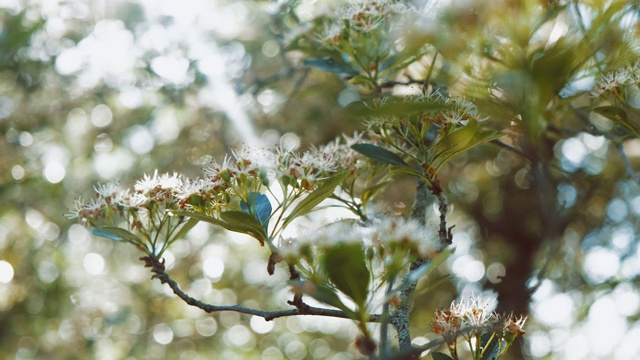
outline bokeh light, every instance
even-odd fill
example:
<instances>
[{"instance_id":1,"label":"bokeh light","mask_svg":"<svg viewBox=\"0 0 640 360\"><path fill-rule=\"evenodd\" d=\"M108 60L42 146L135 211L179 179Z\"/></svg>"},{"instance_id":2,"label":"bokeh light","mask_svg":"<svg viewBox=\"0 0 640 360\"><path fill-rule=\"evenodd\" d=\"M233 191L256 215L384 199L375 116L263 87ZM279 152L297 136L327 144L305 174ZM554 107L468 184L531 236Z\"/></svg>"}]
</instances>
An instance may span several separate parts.
<instances>
[{"instance_id":1,"label":"bokeh light","mask_svg":"<svg viewBox=\"0 0 640 360\"><path fill-rule=\"evenodd\" d=\"M0 260L0 283L8 284L9 283L13 280L14 274L14 270L12 266L9 262L2 260Z\"/></svg>"}]
</instances>

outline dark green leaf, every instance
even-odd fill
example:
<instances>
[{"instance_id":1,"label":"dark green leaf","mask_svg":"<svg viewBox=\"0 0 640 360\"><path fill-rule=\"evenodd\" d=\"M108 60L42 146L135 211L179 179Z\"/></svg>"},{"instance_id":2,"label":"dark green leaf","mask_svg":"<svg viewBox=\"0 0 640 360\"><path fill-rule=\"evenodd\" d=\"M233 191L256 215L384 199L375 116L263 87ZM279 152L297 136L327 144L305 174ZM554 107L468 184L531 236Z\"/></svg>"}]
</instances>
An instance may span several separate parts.
<instances>
[{"instance_id":1,"label":"dark green leaf","mask_svg":"<svg viewBox=\"0 0 640 360\"><path fill-rule=\"evenodd\" d=\"M432 354L433 360L453 360L453 358L446 354L440 352L436 352Z\"/></svg>"},{"instance_id":2,"label":"dark green leaf","mask_svg":"<svg viewBox=\"0 0 640 360\"><path fill-rule=\"evenodd\" d=\"M331 57L324 58L319 58L307 59L302 62L302 67L313 67L323 71L341 74L353 75L357 75L357 71L356 71L351 67L347 64L338 61Z\"/></svg>"},{"instance_id":3,"label":"dark green leaf","mask_svg":"<svg viewBox=\"0 0 640 360\"><path fill-rule=\"evenodd\" d=\"M365 260L364 253L361 245L352 243L340 243L335 246L327 250L323 258L323 264L330 280L338 289L353 300L359 309L363 309L367 298L369 289L370 273L366 265Z\"/></svg>"},{"instance_id":4,"label":"dark green leaf","mask_svg":"<svg viewBox=\"0 0 640 360\"><path fill-rule=\"evenodd\" d=\"M344 179L347 176L347 172L334 175L323 184L312 192L296 206L285 220L282 226L284 228L297 217L307 214L324 200L333 194L337 186L341 184Z\"/></svg>"},{"instance_id":5,"label":"dark green leaf","mask_svg":"<svg viewBox=\"0 0 640 360\"><path fill-rule=\"evenodd\" d=\"M371 144L355 144L350 147L354 150L371 159L384 163L395 166L410 167L401 157L390 151L382 147Z\"/></svg>"},{"instance_id":6,"label":"dark green leaf","mask_svg":"<svg viewBox=\"0 0 640 360\"><path fill-rule=\"evenodd\" d=\"M493 333L486 333L481 336L481 343L482 355L481 360L493 360L498 358L501 352L505 350L507 345L505 340L496 336L492 337Z\"/></svg>"}]
</instances>

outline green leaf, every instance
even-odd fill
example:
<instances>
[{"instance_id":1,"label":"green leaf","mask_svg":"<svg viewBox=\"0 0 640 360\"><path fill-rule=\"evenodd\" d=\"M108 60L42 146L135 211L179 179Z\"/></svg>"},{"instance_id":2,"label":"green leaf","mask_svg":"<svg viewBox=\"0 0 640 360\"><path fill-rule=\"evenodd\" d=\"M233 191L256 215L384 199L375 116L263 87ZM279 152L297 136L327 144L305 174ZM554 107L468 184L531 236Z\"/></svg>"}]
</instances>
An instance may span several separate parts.
<instances>
[{"instance_id":1,"label":"green leaf","mask_svg":"<svg viewBox=\"0 0 640 360\"><path fill-rule=\"evenodd\" d=\"M264 241L267 237L265 230L259 222L252 216L246 213L238 211L231 211L220 214L221 219L220 220L208 215L186 211L172 210L173 215L186 216L201 221L207 222L224 228L231 231L247 234L257 239L261 245L264 245Z\"/></svg>"},{"instance_id":2,"label":"green leaf","mask_svg":"<svg viewBox=\"0 0 640 360\"><path fill-rule=\"evenodd\" d=\"M436 153L440 153L451 152L457 151L466 147L468 143L472 141L478 130L478 124L474 121L470 121L467 125L453 131L447 134L436 142Z\"/></svg>"},{"instance_id":3,"label":"green leaf","mask_svg":"<svg viewBox=\"0 0 640 360\"><path fill-rule=\"evenodd\" d=\"M356 319L355 313L341 301L335 290L323 285L318 284L312 281L294 281L305 294L310 296L316 300L339 309L343 311L349 318Z\"/></svg>"},{"instance_id":4,"label":"green leaf","mask_svg":"<svg viewBox=\"0 0 640 360\"><path fill-rule=\"evenodd\" d=\"M358 85L373 86L373 84L372 80L364 76L360 75L356 75L356 76L351 77L347 82L353 85Z\"/></svg>"},{"instance_id":5,"label":"green leaf","mask_svg":"<svg viewBox=\"0 0 640 360\"><path fill-rule=\"evenodd\" d=\"M394 175L397 174L401 174L415 176L423 179L429 183L430 184L431 184L431 180L429 179L420 171L410 167L394 167L389 170L389 173Z\"/></svg>"},{"instance_id":6,"label":"green leaf","mask_svg":"<svg viewBox=\"0 0 640 360\"><path fill-rule=\"evenodd\" d=\"M505 340L496 336L491 333L486 333L481 336L481 343L482 355L481 360L493 360L498 358L502 352L506 349L507 344Z\"/></svg>"},{"instance_id":7,"label":"green leaf","mask_svg":"<svg viewBox=\"0 0 640 360\"><path fill-rule=\"evenodd\" d=\"M436 352L432 354L433 360L453 360L453 358L446 354L440 352Z\"/></svg>"},{"instance_id":8,"label":"green leaf","mask_svg":"<svg viewBox=\"0 0 640 360\"><path fill-rule=\"evenodd\" d=\"M479 129L478 123L474 121L461 128L446 135L438 141L435 146L435 154L433 158L431 166L438 169L443 165L454 157L478 145L500 138L502 135L494 131Z\"/></svg>"},{"instance_id":9,"label":"green leaf","mask_svg":"<svg viewBox=\"0 0 640 360\"><path fill-rule=\"evenodd\" d=\"M625 110L619 107L615 106L604 106L593 109L593 111L609 119L622 126L632 133L637 137L640 137L640 124L634 122L629 119Z\"/></svg>"},{"instance_id":10,"label":"green leaf","mask_svg":"<svg viewBox=\"0 0 640 360\"><path fill-rule=\"evenodd\" d=\"M455 250L455 248L453 247L449 247L441 252L436 256L432 259L429 265L429 268L425 274L425 277L429 275L434 271L451 256Z\"/></svg>"},{"instance_id":11,"label":"green leaf","mask_svg":"<svg viewBox=\"0 0 640 360\"><path fill-rule=\"evenodd\" d=\"M181 210L171 210L171 214L178 216L184 216L192 218L197 220L207 222L219 226L226 228L226 223L211 216L204 214Z\"/></svg>"},{"instance_id":12,"label":"green leaf","mask_svg":"<svg viewBox=\"0 0 640 360\"><path fill-rule=\"evenodd\" d=\"M113 232L106 230L103 228L96 228L90 230L90 233L94 235L106 238L111 240L118 241L122 241L123 239L122 237L118 235Z\"/></svg>"},{"instance_id":13,"label":"green leaf","mask_svg":"<svg viewBox=\"0 0 640 360\"><path fill-rule=\"evenodd\" d=\"M365 188L362 193L361 198L362 203L363 207L366 207L367 203L382 192L390 182L390 180L386 180L372 186Z\"/></svg>"},{"instance_id":14,"label":"green leaf","mask_svg":"<svg viewBox=\"0 0 640 360\"><path fill-rule=\"evenodd\" d=\"M179 231L174 236L172 240L176 240L184 237L184 236L200 221L194 218L190 218L187 222L183 224Z\"/></svg>"},{"instance_id":15,"label":"green leaf","mask_svg":"<svg viewBox=\"0 0 640 360\"><path fill-rule=\"evenodd\" d=\"M410 167L401 157L390 151L382 147L371 144L355 144L351 146L352 149L373 160L374 160L391 165L405 167Z\"/></svg>"},{"instance_id":16,"label":"green leaf","mask_svg":"<svg viewBox=\"0 0 640 360\"><path fill-rule=\"evenodd\" d=\"M225 223L228 230L247 234L257 239L264 246L264 241L267 237L266 231L260 222L253 216L247 213L240 211L228 211L220 214L221 220Z\"/></svg>"},{"instance_id":17,"label":"green leaf","mask_svg":"<svg viewBox=\"0 0 640 360\"><path fill-rule=\"evenodd\" d=\"M382 104L369 104L362 102L354 102L348 105L345 109L349 116L360 117L381 116L379 117L387 116L394 117L392 116L405 117L415 114L430 113L438 113L446 110L450 107L443 102L433 101L416 101L414 102L401 99L389 99Z\"/></svg>"},{"instance_id":18,"label":"green leaf","mask_svg":"<svg viewBox=\"0 0 640 360\"><path fill-rule=\"evenodd\" d=\"M443 263L445 262L448 257L452 254L455 249L453 248L447 248L434 257L433 259L427 262L420 267L416 269L411 271L408 277L409 281L417 283L420 279L429 275L435 270Z\"/></svg>"},{"instance_id":19,"label":"green leaf","mask_svg":"<svg viewBox=\"0 0 640 360\"><path fill-rule=\"evenodd\" d=\"M140 244L142 241L139 237L132 233L127 230L117 227L103 227L101 228L92 229L91 233L95 235L108 238L112 240L121 241Z\"/></svg>"},{"instance_id":20,"label":"green leaf","mask_svg":"<svg viewBox=\"0 0 640 360\"><path fill-rule=\"evenodd\" d=\"M353 300L359 309L363 309L368 295L370 278L370 272L366 265L364 253L361 245L353 243L340 243L335 246L328 249L323 258L323 264L329 278L336 287L338 289Z\"/></svg>"},{"instance_id":21,"label":"green leaf","mask_svg":"<svg viewBox=\"0 0 640 360\"><path fill-rule=\"evenodd\" d=\"M286 227L291 221L300 216L307 214L324 200L333 194L337 186L341 184L344 179L348 174L346 171L335 175L327 180L326 182L312 192L297 205L290 213L283 223L282 228Z\"/></svg>"}]
</instances>

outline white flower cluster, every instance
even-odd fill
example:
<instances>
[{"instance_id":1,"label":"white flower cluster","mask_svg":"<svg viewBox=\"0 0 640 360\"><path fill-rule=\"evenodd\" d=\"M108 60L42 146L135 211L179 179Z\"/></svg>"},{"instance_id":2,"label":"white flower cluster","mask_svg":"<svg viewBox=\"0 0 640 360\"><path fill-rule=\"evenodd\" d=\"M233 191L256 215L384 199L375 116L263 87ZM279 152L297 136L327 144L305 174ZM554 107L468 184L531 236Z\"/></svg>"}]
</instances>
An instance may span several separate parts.
<instances>
[{"instance_id":1,"label":"white flower cluster","mask_svg":"<svg viewBox=\"0 0 640 360\"><path fill-rule=\"evenodd\" d=\"M424 104L424 111L418 113L418 116L412 117L398 117L394 116L372 117L368 122L369 127L385 129L391 127L401 126L405 127L410 126L414 126L420 128L425 125L436 124L449 124L463 126L467 124L470 120L481 121L486 120L479 112L475 103L463 97L451 96L436 91L426 95L416 95L408 96L401 101L410 106L414 104ZM386 98L374 107L379 107L384 108L390 99Z\"/></svg>"},{"instance_id":2,"label":"white flower cluster","mask_svg":"<svg viewBox=\"0 0 640 360\"><path fill-rule=\"evenodd\" d=\"M525 333L523 329L527 317L522 316L516 317L512 314L499 314L488 310L490 302L477 297L472 297L465 301L464 298L458 302L452 302L450 308L437 310L434 314L432 326L435 333L445 336L454 336L456 332L470 327L475 328L479 328L483 327L488 328L495 327L495 330L500 331L508 332L515 336L519 336Z\"/></svg>"},{"instance_id":3,"label":"white flower cluster","mask_svg":"<svg viewBox=\"0 0 640 360\"><path fill-rule=\"evenodd\" d=\"M133 190L121 188L117 183L111 182L104 184L99 184L94 187L95 198L88 202L83 202L81 198L75 201L73 209L67 214L67 218L77 218L93 225L106 221L113 221L115 226L117 217L132 221L132 227L142 227L142 224L137 224L139 216L144 216L153 207L161 207L167 209L178 208L183 201L196 192L201 192L207 186L202 179L190 180L179 174L160 174L156 171L153 175L146 175L135 183Z\"/></svg>"},{"instance_id":4,"label":"white flower cluster","mask_svg":"<svg viewBox=\"0 0 640 360\"><path fill-rule=\"evenodd\" d=\"M133 190L120 188L116 182L94 186L95 198L87 203L79 199L74 202L74 207L66 217L78 218L92 225L97 225L107 218L115 216L128 220L153 207L165 210L194 209L211 214L225 207L232 201L231 197L236 196L245 201L251 192L259 192L262 186L268 185L269 177L274 177L288 186L310 192L323 180L337 173L357 169L365 159L349 147L362 137L356 133L353 137L345 137L337 140L324 147L313 148L303 153L299 153L279 148L274 151L251 148L244 148L224 157L223 162L212 161L210 165L203 169L205 175L201 178L189 179L180 174L160 174L146 175L135 183Z\"/></svg>"},{"instance_id":5,"label":"white flower cluster","mask_svg":"<svg viewBox=\"0 0 640 360\"><path fill-rule=\"evenodd\" d=\"M406 15L418 12L413 6L402 1L392 0L352 0L345 2L339 2L339 5L325 10L322 14L324 18L329 19L320 35L321 43L331 46L339 42L339 38L344 31L348 29L352 30L359 34L368 34L374 31L381 29L383 25L387 25L384 31L391 31L401 22L392 22L390 17Z\"/></svg>"},{"instance_id":6,"label":"white flower cluster","mask_svg":"<svg viewBox=\"0 0 640 360\"><path fill-rule=\"evenodd\" d=\"M604 94L613 93L617 92L619 87L626 86L634 86L640 84L640 61L636 61L635 63L625 68L609 72L601 75L596 81L595 85L592 90L591 93L592 98L598 98Z\"/></svg>"}]
</instances>

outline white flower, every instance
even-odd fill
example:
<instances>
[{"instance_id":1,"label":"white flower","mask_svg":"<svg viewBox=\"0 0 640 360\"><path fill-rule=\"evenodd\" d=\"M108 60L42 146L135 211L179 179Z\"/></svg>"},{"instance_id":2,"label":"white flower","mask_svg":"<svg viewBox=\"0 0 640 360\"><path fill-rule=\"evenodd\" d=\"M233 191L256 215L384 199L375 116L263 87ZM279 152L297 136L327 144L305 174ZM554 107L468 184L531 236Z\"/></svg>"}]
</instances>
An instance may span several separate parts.
<instances>
[{"instance_id":1,"label":"white flower","mask_svg":"<svg viewBox=\"0 0 640 360\"><path fill-rule=\"evenodd\" d=\"M143 179L138 180L134 186L135 192L138 194L146 196L149 200L153 200L162 202L167 201L174 201L176 194L181 194L185 181L181 174L166 174L158 175L157 169L152 176L144 175Z\"/></svg>"},{"instance_id":2,"label":"white flower","mask_svg":"<svg viewBox=\"0 0 640 360\"><path fill-rule=\"evenodd\" d=\"M478 327L490 325L494 324L497 320L497 316L495 313L488 311L489 306L491 303L490 299L486 301L479 297L470 297L466 302L463 298L459 303L452 302L451 306L452 314L455 310L456 314L462 318L462 323L468 326Z\"/></svg>"},{"instance_id":3,"label":"white flower","mask_svg":"<svg viewBox=\"0 0 640 360\"><path fill-rule=\"evenodd\" d=\"M639 71L638 68L640 65L638 61L630 67L609 72L600 76L591 92L591 96L594 98L598 98L603 94L612 92L616 89L621 86L637 84Z\"/></svg>"},{"instance_id":4,"label":"white flower","mask_svg":"<svg viewBox=\"0 0 640 360\"><path fill-rule=\"evenodd\" d=\"M464 298L458 302L454 301L451 304L449 309L442 309L435 312L432 324L433 329L436 334L441 334L445 336L453 334L456 331L466 327L479 327L496 325L498 321L497 314L488 310L491 301L485 301L478 297L472 297L465 301Z\"/></svg>"},{"instance_id":5,"label":"white flower","mask_svg":"<svg viewBox=\"0 0 640 360\"><path fill-rule=\"evenodd\" d=\"M74 200L73 210L71 208L70 213L64 214L68 219L72 219L77 218L81 220L97 220L101 215L107 206L107 204L102 196L94 199L90 202L86 203L80 198Z\"/></svg>"},{"instance_id":6,"label":"white flower","mask_svg":"<svg viewBox=\"0 0 640 360\"><path fill-rule=\"evenodd\" d=\"M357 169L365 165L363 156L351 148L352 145L359 143L366 143L367 141L362 140L362 135L356 132L352 137L344 135L335 139L334 141L319 148L317 151L326 154L331 154L335 163L335 171L337 171Z\"/></svg>"},{"instance_id":7,"label":"white flower","mask_svg":"<svg viewBox=\"0 0 640 360\"><path fill-rule=\"evenodd\" d=\"M98 184L94 186L94 190L97 196L104 198L108 202L120 192L120 189L117 183L113 182L110 182L105 184Z\"/></svg>"},{"instance_id":8,"label":"white flower","mask_svg":"<svg viewBox=\"0 0 640 360\"><path fill-rule=\"evenodd\" d=\"M148 201L147 197L141 194L135 193L131 194L128 189L120 192L114 201L115 203L122 206L126 208L139 208Z\"/></svg>"}]
</instances>

